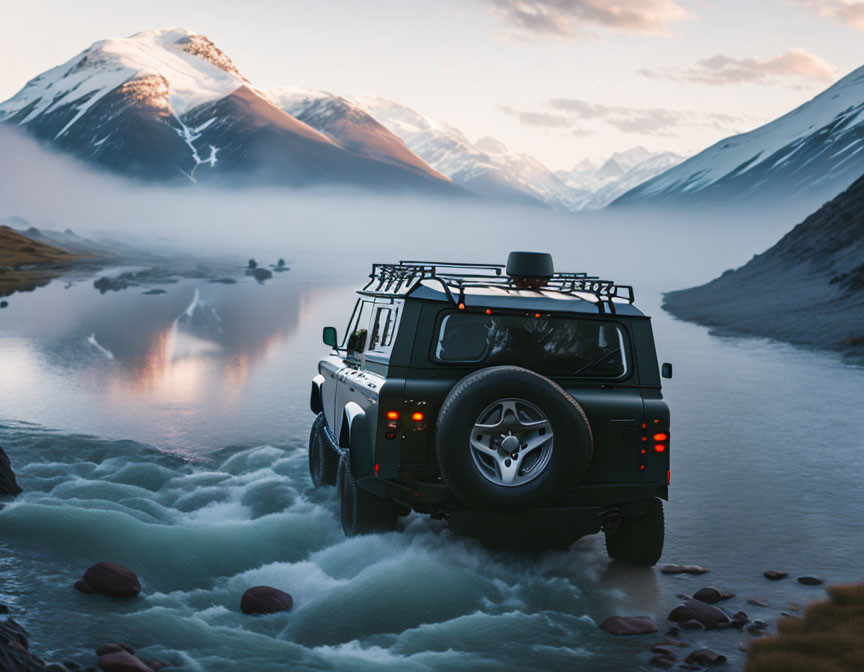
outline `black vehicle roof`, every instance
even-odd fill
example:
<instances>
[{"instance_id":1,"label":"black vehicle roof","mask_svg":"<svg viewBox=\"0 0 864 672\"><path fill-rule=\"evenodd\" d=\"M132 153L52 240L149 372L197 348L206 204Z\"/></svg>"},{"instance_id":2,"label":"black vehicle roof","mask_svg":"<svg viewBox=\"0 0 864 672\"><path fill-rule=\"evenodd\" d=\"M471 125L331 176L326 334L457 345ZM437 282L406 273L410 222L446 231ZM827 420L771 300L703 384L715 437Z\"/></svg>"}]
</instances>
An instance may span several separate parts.
<instances>
[{"instance_id":1,"label":"black vehicle roof","mask_svg":"<svg viewBox=\"0 0 864 672\"><path fill-rule=\"evenodd\" d=\"M593 315L606 314L641 317L645 314L628 301L618 298L602 299L589 292L564 292L546 289L534 290L518 289L514 287L465 287L458 302L469 308L523 309L527 311L587 313ZM453 303L439 283L423 279L418 285L405 295L405 299L421 299Z\"/></svg>"},{"instance_id":2,"label":"black vehicle roof","mask_svg":"<svg viewBox=\"0 0 864 672\"><path fill-rule=\"evenodd\" d=\"M369 282L358 293L366 297L396 298L438 301L469 307L520 309L545 312L566 312L644 317L643 313L633 305L635 299L633 288L583 273L555 273L541 289L526 289L517 287L513 279L505 274L503 265L413 261L402 261L397 264L374 264Z\"/></svg>"}]
</instances>

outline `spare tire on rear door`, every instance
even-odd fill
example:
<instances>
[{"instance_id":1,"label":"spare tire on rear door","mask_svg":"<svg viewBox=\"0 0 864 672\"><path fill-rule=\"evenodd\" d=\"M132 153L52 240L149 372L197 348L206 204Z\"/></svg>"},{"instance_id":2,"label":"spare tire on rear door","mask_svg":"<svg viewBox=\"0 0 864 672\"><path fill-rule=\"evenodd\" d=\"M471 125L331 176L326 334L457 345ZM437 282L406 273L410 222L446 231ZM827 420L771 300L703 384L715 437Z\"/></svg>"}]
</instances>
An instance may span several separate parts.
<instances>
[{"instance_id":1,"label":"spare tire on rear door","mask_svg":"<svg viewBox=\"0 0 864 672\"><path fill-rule=\"evenodd\" d=\"M513 366L498 366L481 370L468 375L453 387L439 411L436 434L437 454L443 478L455 494L468 505L481 509L497 510L545 506L557 500L580 479L592 459L593 441L590 426L583 410L576 400L553 381L527 369Z\"/></svg>"}]
</instances>

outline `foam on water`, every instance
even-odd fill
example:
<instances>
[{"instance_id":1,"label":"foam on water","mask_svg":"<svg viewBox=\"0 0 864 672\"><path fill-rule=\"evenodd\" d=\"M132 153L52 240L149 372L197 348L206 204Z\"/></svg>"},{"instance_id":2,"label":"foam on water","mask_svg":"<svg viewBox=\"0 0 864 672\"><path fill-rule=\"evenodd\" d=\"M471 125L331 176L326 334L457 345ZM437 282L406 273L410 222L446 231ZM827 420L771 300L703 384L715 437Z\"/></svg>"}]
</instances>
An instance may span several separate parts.
<instances>
[{"instance_id":1,"label":"foam on water","mask_svg":"<svg viewBox=\"0 0 864 672\"><path fill-rule=\"evenodd\" d=\"M539 555L493 554L472 541L456 538L439 524L417 516L407 519L404 533L344 539L337 523L335 490L310 488L305 447L298 443L227 449L193 460L167 455L145 445L55 433L36 427L17 424L0 426L0 439L15 465L25 493L0 510L0 542L9 554L3 598L32 632L35 647L50 655L92 664L92 648L115 638L143 647L141 655L159 657L180 670L279 669L399 670L524 669L540 656L547 670L590 658L602 669L603 658L582 645L599 637L579 582L592 577L594 547L582 543L570 551ZM78 594L71 586L89 564L106 559L134 568L143 583L142 596L129 602ZM247 587L260 584L278 586L295 596L293 612L250 618L239 613L239 598ZM80 614L71 625L67 614Z\"/></svg>"}]
</instances>

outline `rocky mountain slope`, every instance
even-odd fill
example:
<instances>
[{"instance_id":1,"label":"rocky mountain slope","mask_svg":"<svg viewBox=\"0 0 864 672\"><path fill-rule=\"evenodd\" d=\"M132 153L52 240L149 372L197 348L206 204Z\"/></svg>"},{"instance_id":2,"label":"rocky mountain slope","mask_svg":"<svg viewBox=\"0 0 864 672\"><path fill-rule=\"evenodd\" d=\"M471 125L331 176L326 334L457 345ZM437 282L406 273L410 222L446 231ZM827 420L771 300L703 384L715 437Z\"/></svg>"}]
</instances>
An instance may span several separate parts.
<instances>
[{"instance_id":1,"label":"rocky mountain slope","mask_svg":"<svg viewBox=\"0 0 864 672\"><path fill-rule=\"evenodd\" d=\"M730 270L706 285L666 294L664 307L676 316L726 330L829 348L850 348L864 355L864 176L846 190L803 221L775 245L737 270Z\"/></svg>"},{"instance_id":2,"label":"rocky mountain slope","mask_svg":"<svg viewBox=\"0 0 864 672\"><path fill-rule=\"evenodd\" d=\"M277 184L294 186L333 183L379 188L455 194L463 192L414 156L413 160L396 142L380 143L376 155L343 145L282 110L240 73L229 57L205 37L180 28L141 32L128 38L100 41L65 63L35 77L19 93L0 105L0 121L20 127L54 146L114 172L140 178L168 181L219 180L232 183ZM400 151L394 157L387 152L390 147Z\"/></svg>"},{"instance_id":3,"label":"rocky mountain slope","mask_svg":"<svg viewBox=\"0 0 864 672\"><path fill-rule=\"evenodd\" d=\"M809 101L779 118L752 131L724 139L693 157L630 190L615 201L614 205L662 204L671 205L737 201L745 203L758 200L803 198L815 204L838 194L864 171L864 66L854 71Z\"/></svg>"}]
</instances>

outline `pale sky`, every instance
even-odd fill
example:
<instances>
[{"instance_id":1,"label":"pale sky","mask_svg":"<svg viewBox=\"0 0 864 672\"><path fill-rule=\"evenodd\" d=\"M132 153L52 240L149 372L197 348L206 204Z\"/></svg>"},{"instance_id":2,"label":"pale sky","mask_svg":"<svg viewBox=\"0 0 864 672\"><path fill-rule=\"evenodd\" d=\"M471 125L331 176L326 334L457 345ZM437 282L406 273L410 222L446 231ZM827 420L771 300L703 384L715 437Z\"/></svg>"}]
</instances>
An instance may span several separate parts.
<instances>
[{"instance_id":1,"label":"pale sky","mask_svg":"<svg viewBox=\"0 0 864 672\"><path fill-rule=\"evenodd\" d=\"M747 130L788 111L864 63L864 0L441 0L293 1L287 0L148 0L132 3L103 0L67 2L0 0L0 100L6 100L36 74L67 60L101 38L126 36L141 31L178 25L207 36L232 59L241 72L261 89L289 85L322 89L341 95L378 95L398 100L426 116L453 124L474 141L488 134L521 151L534 155L553 169L569 168L582 159L642 145L653 151L694 152L734 132Z\"/></svg>"}]
</instances>

